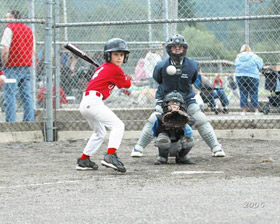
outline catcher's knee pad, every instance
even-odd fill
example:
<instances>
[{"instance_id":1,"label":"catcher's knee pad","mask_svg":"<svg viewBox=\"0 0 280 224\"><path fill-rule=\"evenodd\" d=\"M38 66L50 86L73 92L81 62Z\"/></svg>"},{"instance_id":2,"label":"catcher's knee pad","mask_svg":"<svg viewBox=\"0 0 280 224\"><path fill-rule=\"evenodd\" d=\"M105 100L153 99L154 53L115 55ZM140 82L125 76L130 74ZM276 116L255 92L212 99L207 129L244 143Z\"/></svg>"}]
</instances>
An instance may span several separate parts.
<instances>
[{"instance_id":1,"label":"catcher's knee pad","mask_svg":"<svg viewBox=\"0 0 280 224\"><path fill-rule=\"evenodd\" d=\"M169 137L166 133L160 133L157 138L156 141L156 145L159 149L163 150L167 150L169 149L171 145L171 141Z\"/></svg>"},{"instance_id":2,"label":"catcher's knee pad","mask_svg":"<svg viewBox=\"0 0 280 224\"><path fill-rule=\"evenodd\" d=\"M160 115L161 113L157 111L154 111L150 116L148 119L148 122L152 124L156 121L157 117L157 115Z\"/></svg>"},{"instance_id":3,"label":"catcher's knee pad","mask_svg":"<svg viewBox=\"0 0 280 224\"><path fill-rule=\"evenodd\" d=\"M196 126L198 131L203 139L206 143L211 149L218 145L219 145L213 128L209 122L208 121L204 113L202 112L197 104L190 104L188 108L188 113L189 113L194 117L196 121L195 126Z\"/></svg>"},{"instance_id":4,"label":"catcher's knee pad","mask_svg":"<svg viewBox=\"0 0 280 224\"><path fill-rule=\"evenodd\" d=\"M183 137L181 141L182 147L184 149L192 148L194 145L194 139L192 138Z\"/></svg>"},{"instance_id":5,"label":"catcher's knee pad","mask_svg":"<svg viewBox=\"0 0 280 224\"><path fill-rule=\"evenodd\" d=\"M204 124L205 123L209 122L208 121L205 115L201 110L198 104L192 103L194 104L190 104L187 109L187 113L192 116L195 120L195 126L198 127Z\"/></svg>"}]
</instances>

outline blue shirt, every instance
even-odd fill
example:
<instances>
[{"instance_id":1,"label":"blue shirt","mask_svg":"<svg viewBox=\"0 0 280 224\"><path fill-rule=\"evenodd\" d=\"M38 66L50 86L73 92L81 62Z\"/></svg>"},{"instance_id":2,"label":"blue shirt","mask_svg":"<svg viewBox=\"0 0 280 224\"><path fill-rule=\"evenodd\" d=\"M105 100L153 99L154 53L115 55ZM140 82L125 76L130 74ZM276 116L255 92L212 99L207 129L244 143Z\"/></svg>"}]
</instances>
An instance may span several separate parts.
<instances>
[{"instance_id":1,"label":"blue shirt","mask_svg":"<svg viewBox=\"0 0 280 224\"><path fill-rule=\"evenodd\" d=\"M243 52L239 54L238 54L236 59L235 60L234 65L236 69L235 73L236 77L244 76L260 79L259 71L261 70L263 66L263 62L262 58L251 52Z\"/></svg>"},{"instance_id":2,"label":"blue shirt","mask_svg":"<svg viewBox=\"0 0 280 224\"><path fill-rule=\"evenodd\" d=\"M193 84L196 89L201 90L201 76L202 75L198 74L196 79L194 83Z\"/></svg>"}]
</instances>

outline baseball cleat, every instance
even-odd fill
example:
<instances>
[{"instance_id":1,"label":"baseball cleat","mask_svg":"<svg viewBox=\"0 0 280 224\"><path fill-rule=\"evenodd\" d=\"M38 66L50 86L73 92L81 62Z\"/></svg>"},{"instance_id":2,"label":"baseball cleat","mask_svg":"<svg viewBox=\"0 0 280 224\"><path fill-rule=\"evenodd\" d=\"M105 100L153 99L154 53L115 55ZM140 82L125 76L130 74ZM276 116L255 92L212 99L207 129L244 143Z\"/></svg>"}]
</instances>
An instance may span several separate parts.
<instances>
[{"instance_id":1,"label":"baseball cleat","mask_svg":"<svg viewBox=\"0 0 280 224\"><path fill-rule=\"evenodd\" d=\"M98 169L98 165L94 162L89 159L82 160L79 158L78 157L76 168L76 170L82 171L89 170L96 170Z\"/></svg>"},{"instance_id":2,"label":"baseball cleat","mask_svg":"<svg viewBox=\"0 0 280 224\"><path fill-rule=\"evenodd\" d=\"M162 157L163 156L158 156L154 162L154 166L155 165L167 164L168 158Z\"/></svg>"},{"instance_id":3,"label":"baseball cleat","mask_svg":"<svg viewBox=\"0 0 280 224\"><path fill-rule=\"evenodd\" d=\"M191 159L186 156L182 157L177 156L175 162L176 160L176 164L195 164Z\"/></svg>"},{"instance_id":4,"label":"baseball cleat","mask_svg":"<svg viewBox=\"0 0 280 224\"><path fill-rule=\"evenodd\" d=\"M216 151L212 151L212 156L215 157L225 157L225 153L223 149L222 148Z\"/></svg>"},{"instance_id":5,"label":"baseball cleat","mask_svg":"<svg viewBox=\"0 0 280 224\"><path fill-rule=\"evenodd\" d=\"M117 171L122 172L126 172L126 168L125 168L123 163L120 161L119 160L116 153L114 154L105 154L104 158L101 162L102 165L108 168L111 168Z\"/></svg>"},{"instance_id":6,"label":"baseball cleat","mask_svg":"<svg viewBox=\"0 0 280 224\"><path fill-rule=\"evenodd\" d=\"M138 150L137 150L134 146L131 153L131 157L142 157L143 156L143 152Z\"/></svg>"}]
</instances>

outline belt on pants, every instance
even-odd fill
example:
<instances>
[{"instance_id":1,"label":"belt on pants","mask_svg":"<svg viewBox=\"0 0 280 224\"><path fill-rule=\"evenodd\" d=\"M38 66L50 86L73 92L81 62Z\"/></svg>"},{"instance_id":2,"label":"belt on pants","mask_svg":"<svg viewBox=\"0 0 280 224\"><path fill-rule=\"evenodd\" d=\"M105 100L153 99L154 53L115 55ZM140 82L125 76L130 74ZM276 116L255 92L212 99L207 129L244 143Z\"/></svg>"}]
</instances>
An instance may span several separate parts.
<instances>
[{"instance_id":1,"label":"belt on pants","mask_svg":"<svg viewBox=\"0 0 280 224\"><path fill-rule=\"evenodd\" d=\"M95 96L103 98L103 96L100 92L96 91L92 91L94 90L90 91L86 91L84 94L86 96L94 94Z\"/></svg>"}]
</instances>

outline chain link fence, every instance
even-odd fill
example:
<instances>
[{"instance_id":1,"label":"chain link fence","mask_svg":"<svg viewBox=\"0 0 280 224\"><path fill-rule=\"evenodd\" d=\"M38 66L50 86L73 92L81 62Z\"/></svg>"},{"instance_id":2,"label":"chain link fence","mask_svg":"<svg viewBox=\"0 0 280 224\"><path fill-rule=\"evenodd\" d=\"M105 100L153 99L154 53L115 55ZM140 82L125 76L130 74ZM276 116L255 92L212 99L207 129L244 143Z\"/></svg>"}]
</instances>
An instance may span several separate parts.
<instances>
[{"instance_id":1,"label":"chain link fence","mask_svg":"<svg viewBox=\"0 0 280 224\"><path fill-rule=\"evenodd\" d=\"M23 19L32 19L23 21L33 30L35 52L30 70L32 74L30 88L35 114L35 122L45 122L48 118L57 130L64 130L87 129L87 125L78 111L79 103L87 84L90 79L95 67L72 54L64 48L64 44L71 43L84 51L91 57L100 64L104 61L103 56L103 48L106 41L112 38L117 37L124 39L128 44L130 51L128 62L122 67L126 74L130 74L133 78L133 86L127 91L122 91L116 88L106 103L110 108L114 109L121 119L127 122L126 129L139 130L155 106L155 97L156 85L152 78L152 72L156 62L167 56L164 45L168 37L176 33L183 34L189 46L187 56L196 60L200 63L201 75L205 78L206 88L198 89L203 99L202 108L211 118L218 128L236 128L246 123L241 115L239 86L236 79L234 62L243 44L248 44L255 53L262 58L266 69L261 72L258 90L258 107L261 112L265 112L271 119L260 122L255 125L250 122L245 128L251 127L266 128L277 128L277 117L279 113L279 97L272 98L277 89L268 84L277 82L280 60L279 22L280 2L276 0L177 0L137 0L133 1L125 0L90 1L86 0L36 0L11 0L3 3L1 9L0 29L4 31L5 27L10 21L4 18L7 12L13 9L20 10ZM17 93L17 114L16 121L21 123L24 119L24 106L27 102ZM47 32L45 19L49 18L52 22L52 49L46 48ZM1 93L1 114L0 121L5 123L6 112L2 88ZM52 56L52 72L50 78L46 69L47 62L45 54ZM51 109L47 105L48 92L54 94ZM51 5L52 11L47 11L46 4ZM254 119L254 113L247 113L248 116ZM228 125L220 125L226 120ZM18 80L15 85L20 89ZM53 109L50 114L46 111Z\"/></svg>"}]
</instances>

